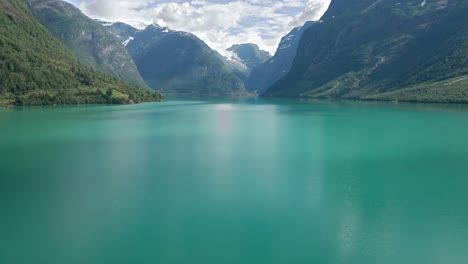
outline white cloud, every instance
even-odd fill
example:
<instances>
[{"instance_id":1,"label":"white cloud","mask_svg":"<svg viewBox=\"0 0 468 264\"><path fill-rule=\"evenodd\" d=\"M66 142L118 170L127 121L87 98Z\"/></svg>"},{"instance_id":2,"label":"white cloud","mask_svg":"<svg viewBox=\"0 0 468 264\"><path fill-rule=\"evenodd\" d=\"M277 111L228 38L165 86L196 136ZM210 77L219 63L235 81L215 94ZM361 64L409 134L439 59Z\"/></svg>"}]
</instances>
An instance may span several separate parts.
<instances>
[{"instance_id":1,"label":"white cloud","mask_svg":"<svg viewBox=\"0 0 468 264\"><path fill-rule=\"evenodd\" d=\"M155 23L176 30L185 31L193 33L202 39L211 47L221 52L233 44L244 43L256 43L263 49L273 53L282 37L294 27L299 26L310 20L318 20L329 6L331 0L283 0L279 1L269 0L240 0L230 1L198 0L186 1L174 0L170 1L154 0L126 0L122 1L108 0L88 0L79 2L79 7L90 17L111 21L120 21L130 23Z\"/></svg>"}]
</instances>

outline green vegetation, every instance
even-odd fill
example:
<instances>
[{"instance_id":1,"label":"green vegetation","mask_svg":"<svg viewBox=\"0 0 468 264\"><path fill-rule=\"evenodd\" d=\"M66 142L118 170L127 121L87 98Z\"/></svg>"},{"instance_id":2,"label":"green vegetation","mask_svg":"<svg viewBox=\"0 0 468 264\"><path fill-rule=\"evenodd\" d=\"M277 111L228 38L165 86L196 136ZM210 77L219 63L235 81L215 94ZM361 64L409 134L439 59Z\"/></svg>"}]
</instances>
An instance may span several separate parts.
<instances>
[{"instance_id":1,"label":"green vegetation","mask_svg":"<svg viewBox=\"0 0 468 264\"><path fill-rule=\"evenodd\" d=\"M0 107L3 106L13 105L15 101L14 97L12 96L2 96L4 97L0 97Z\"/></svg>"},{"instance_id":2,"label":"green vegetation","mask_svg":"<svg viewBox=\"0 0 468 264\"><path fill-rule=\"evenodd\" d=\"M129 85L82 64L34 18L24 4L18 0L0 0L0 50L0 102L4 105L14 102L19 105L81 104L110 103L135 103L149 101L159 101L163 99L160 94ZM101 95L95 93L96 89L109 89L109 88L129 96L128 100L120 99L107 100Z\"/></svg>"},{"instance_id":3,"label":"green vegetation","mask_svg":"<svg viewBox=\"0 0 468 264\"><path fill-rule=\"evenodd\" d=\"M466 83L461 82L456 85L439 85L446 81L468 74L468 21L465 17L468 13L468 2L459 0L448 1L427 1L426 5L412 1L376 1L372 0L352 1L344 1L334 0L320 23L305 32L302 39L291 71L281 80L274 85L266 92L265 96L370 99L433 102L468 102Z\"/></svg>"},{"instance_id":4,"label":"green vegetation","mask_svg":"<svg viewBox=\"0 0 468 264\"><path fill-rule=\"evenodd\" d=\"M148 88L139 73L133 60L123 45L121 40L108 31L105 27L98 22L84 15L79 9L68 3L58 0L30 0L26 2L28 7L36 18L41 23L73 53L81 62L94 68L102 72L113 76L130 84L144 88Z\"/></svg>"},{"instance_id":5,"label":"green vegetation","mask_svg":"<svg viewBox=\"0 0 468 264\"><path fill-rule=\"evenodd\" d=\"M468 103L468 75L466 75L442 81L431 83L420 84L403 89L396 90L391 92L367 96L362 99L379 100L391 100L405 102L403 101L412 102L422 102L457 103Z\"/></svg>"},{"instance_id":6,"label":"green vegetation","mask_svg":"<svg viewBox=\"0 0 468 264\"><path fill-rule=\"evenodd\" d=\"M42 90L31 92L27 94L14 96L4 97L4 105L10 105L12 104L21 106L24 105L65 105L88 104L129 104L156 101L161 101L162 97L160 94L143 90L137 92L133 91L125 93L114 89L121 89L120 85L114 88L96 88L82 87L74 89L64 90ZM115 87L110 85L107 87Z\"/></svg>"},{"instance_id":7,"label":"green vegetation","mask_svg":"<svg viewBox=\"0 0 468 264\"><path fill-rule=\"evenodd\" d=\"M101 88L101 92L107 96L108 98L113 99L129 99L129 96L120 92L109 88L110 89L108 89L104 91Z\"/></svg>"}]
</instances>

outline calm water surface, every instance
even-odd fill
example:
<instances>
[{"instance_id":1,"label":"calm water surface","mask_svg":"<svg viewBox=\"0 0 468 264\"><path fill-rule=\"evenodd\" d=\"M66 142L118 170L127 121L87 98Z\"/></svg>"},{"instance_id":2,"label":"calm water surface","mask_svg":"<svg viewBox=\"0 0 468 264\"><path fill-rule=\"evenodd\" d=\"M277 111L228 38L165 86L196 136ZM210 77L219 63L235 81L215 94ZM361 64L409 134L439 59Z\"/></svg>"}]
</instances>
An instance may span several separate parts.
<instances>
[{"instance_id":1,"label":"calm water surface","mask_svg":"<svg viewBox=\"0 0 468 264\"><path fill-rule=\"evenodd\" d=\"M363 103L297 102L249 100L245 101L177 101L129 106L95 106L87 107L0 109L0 263L94 264L139 263L195 264L354 263L358 264L395 263L468 263L468 107Z\"/></svg>"}]
</instances>

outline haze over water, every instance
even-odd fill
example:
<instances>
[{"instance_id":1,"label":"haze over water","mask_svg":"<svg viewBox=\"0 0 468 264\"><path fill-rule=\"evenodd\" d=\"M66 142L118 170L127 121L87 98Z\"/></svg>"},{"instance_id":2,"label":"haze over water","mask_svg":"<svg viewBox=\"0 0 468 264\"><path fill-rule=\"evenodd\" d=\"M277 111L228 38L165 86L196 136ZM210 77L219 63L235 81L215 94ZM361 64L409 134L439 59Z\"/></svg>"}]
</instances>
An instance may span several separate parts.
<instances>
[{"instance_id":1,"label":"haze over water","mask_svg":"<svg viewBox=\"0 0 468 264\"><path fill-rule=\"evenodd\" d=\"M135 263L244 263L370 263L466 263L468 243L468 107L377 103L244 100L170 101L165 103L122 106L0 109L0 263L96 264Z\"/></svg>"}]
</instances>

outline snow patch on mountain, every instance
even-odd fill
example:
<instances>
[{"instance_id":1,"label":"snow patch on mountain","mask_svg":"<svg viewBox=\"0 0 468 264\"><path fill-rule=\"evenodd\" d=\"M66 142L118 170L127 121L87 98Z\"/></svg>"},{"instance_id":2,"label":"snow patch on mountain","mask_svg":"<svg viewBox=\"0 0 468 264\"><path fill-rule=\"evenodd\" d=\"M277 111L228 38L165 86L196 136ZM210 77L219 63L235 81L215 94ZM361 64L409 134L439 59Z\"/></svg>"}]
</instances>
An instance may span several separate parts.
<instances>
[{"instance_id":1,"label":"snow patch on mountain","mask_svg":"<svg viewBox=\"0 0 468 264\"><path fill-rule=\"evenodd\" d=\"M134 40L134 37L129 37L127 40L122 43L125 47L126 46L133 40Z\"/></svg>"}]
</instances>

